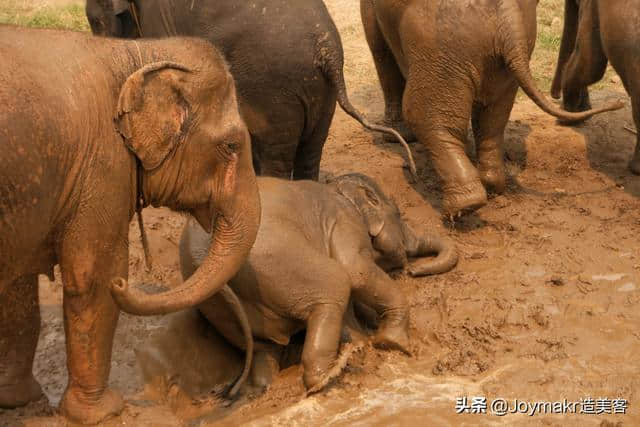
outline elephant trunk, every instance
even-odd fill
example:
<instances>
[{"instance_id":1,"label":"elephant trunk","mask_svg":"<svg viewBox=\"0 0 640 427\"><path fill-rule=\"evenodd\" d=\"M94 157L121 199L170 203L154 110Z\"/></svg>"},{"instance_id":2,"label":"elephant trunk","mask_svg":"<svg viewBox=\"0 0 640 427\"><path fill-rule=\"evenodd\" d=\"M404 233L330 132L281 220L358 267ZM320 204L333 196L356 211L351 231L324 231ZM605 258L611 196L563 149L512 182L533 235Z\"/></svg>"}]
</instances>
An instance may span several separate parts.
<instances>
[{"instance_id":1,"label":"elephant trunk","mask_svg":"<svg viewBox=\"0 0 640 427\"><path fill-rule=\"evenodd\" d=\"M458 261L458 254L454 242L448 238L434 234L425 233L418 236L405 224L403 227L407 243L407 255L411 257L425 257L431 254L437 254L434 258L416 260L410 263L408 269L409 274L414 277L444 273L454 268Z\"/></svg>"},{"instance_id":2,"label":"elephant trunk","mask_svg":"<svg viewBox=\"0 0 640 427\"><path fill-rule=\"evenodd\" d=\"M577 1L573 0L566 0L565 2L563 35L562 36L560 49L558 55L558 59L551 89L551 96L556 99L559 99L561 95L563 74L565 66L573 50L576 41L578 24L578 15L579 13Z\"/></svg>"},{"instance_id":3,"label":"elephant trunk","mask_svg":"<svg viewBox=\"0 0 640 427\"><path fill-rule=\"evenodd\" d=\"M133 315L156 315L170 313L200 304L220 290L237 272L245 260L255 240L260 222L260 202L257 184L251 165L250 153L245 155L241 169L252 172L238 176L230 194L225 196L231 199L230 207L216 216L213 230L212 241L207 254L202 263L192 276L179 286L159 294L149 294L137 288L130 288L126 280L119 278L114 279L111 285L112 296L122 310Z\"/></svg>"},{"instance_id":4,"label":"elephant trunk","mask_svg":"<svg viewBox=\"0 0 640 427\"><path fill-rule=\"evenodd\" d=\"M316 62L320 67L326 77L332 84L336 91L337 102L344 111L350 116L356 120L365 128L371 131L376 131L394 136L403 146L407 155L407 161L411 173L414 179L417 179L417 173L415 163L409 146L405 139L394 129L384 126L370 123L364 115L354 107L348 97L343 72L343 68L342 45L338 35L334 38L330 37L322 38L319 42L317 48ZM336 29L334 34L338 34Z\"/></svg>"},{"instance_id":5,"label":"elephant trunk","mask_svg":"<svg viewBox=\"0 0 640 427\"><path fill-rule=\"evenodd\" d=\"M567 122L577 122L585 120L592 116L603 112L620 109L624 105L620 100L598 108L587 110L583 112L570 112L563 110L546 98L534 82L529 66L529 56L527 46L527 37L525 25L519 4L514 0L500 0L499 6L501 27L498 32L503 46L503 55L507 66L515 76L519 84L526 94L545 112Z\"/></svg>"}]
</instances>

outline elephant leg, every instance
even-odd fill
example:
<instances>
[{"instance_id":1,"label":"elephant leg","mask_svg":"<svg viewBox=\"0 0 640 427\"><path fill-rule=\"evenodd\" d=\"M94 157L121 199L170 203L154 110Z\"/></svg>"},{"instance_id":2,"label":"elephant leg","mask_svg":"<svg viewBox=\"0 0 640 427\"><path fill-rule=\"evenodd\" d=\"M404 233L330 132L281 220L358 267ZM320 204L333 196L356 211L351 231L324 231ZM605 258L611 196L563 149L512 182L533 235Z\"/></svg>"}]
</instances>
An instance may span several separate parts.
<instances>
[{"instance_id":1,"label":"elephant leg","mask_svg":"<svg viewBox=\"0 0 640 427\"><path fill-rule=\"evenodd\" d=\"M363 272L362 277L352 291L354 300L373 309L381 319L378 324L378 328L372 343L379 348L398 350L410 355L408 334L409 320L409 315L407 303L403 293L399 291L389 276L372 261L361 259L355 264L360 266L357 270Z\"/></svg>"},{"instance_id":2,"label":"elephant leg","mask_svg":"<svg viewBox=\"0 0 640 427\"><path fill-rule=\"evenodd\" d=\"M41 388L33 375L32 368L40 330L40 315L38 293L38 274L30 274L19 278L8 285L0 296L0 408L12 408L22 406L32 401L39 400L43 395Z\"/></svg>"},{"instance_id":3,"label":"elephant leg","mask_svg":"<svg viewBox=\"0 0 640 427\"><path fill-rule=\"evenodd\" d=\"M367 42L372 53L377 73L384 96L385 107L384 124L397 130L408 142L417 140L403 119L402 102L406 82L391 50L388 45L378 24L371 0L361 0L361 16ZM396 139L392 136L384 134L385 141L397 143Z\"/></svg>"},{"instance_id":4,"label":"elephant leg","mask_svg":"<svg viewBox=\"0 0 640 427\"><path fill-rule=\"evenodd\" d=\"M599 25L597 16L596 1L579 9L579 22L575 48L568 60L563 73L562 85L563 93L563 103L565 110L574 112L587 110L591 108L588 90L588 86L600 80L605 73L608 60L603 50L599 32Z\"/></svg>"},{"instance_id":5,"label":"elephant leg","mask_svg":"<svg viewBox=\"0 0 640 427\"><path fill-rule=\"evenodd\" d=\"M327 376L333 366L336 359L339 347L344 314L346 310L346 305L338 303L324 303L314 305L307 320L307 328L302 355L302 362L304 370L303 379L306 389L312 389L327 380Z\"/></svg>"},{"instance_id":6,"label":"elephant leg","mask_svg":"<svg viewBox=\"0 0 640 427\"><path fill-rule=\"evenodd\" d=\"M636 85L637 89L635 90L630 90L630 94L632 102L632 111L635 125L636 129L636 138L637 140L634 153L631 161L629 164L629 168L635 175L640 175L640 77L639 77Z\"/></svg>"},{"instance_id":7,"label":"elephant leg","mask_svg":"<svg viewBox=\"0 0 640 427\"><path fill-rule=\"evenodd\" d=\"M298 146L296 151L293 175L294 180L306 179L311 180L318 181L323 148L328 135L330 126L333 118L336 106L336 94L334 89L326 96L320 119L309 136L303 139Z\"/></svg>"},{"instance_id":8,"label":"elephant leg","mask_svg":"<svg viewBox=\"0 0 640 427\"><path fill-rule=\"evenodd\" d=\"M252 143L256 146L259 153L259 160L260 174L263 176L268 176L291 180L294 169L294 162L296 154L296 147L300 143L301 137L300 133L285 129L271 129L265 133L258 136L252 136Z\"/></svg>"},{"instance_id":9,"label":"elephant leg","mask_svg":"<svg viewBox=\"0 0 640 427\"><path fill-rule=\"evenodd\" d=\"M95 424L111 416L119 414L124 407L120 394L108 388L108 379L110 370L113 338L119 314L119 310L110 294L109 283L115 277L127 277L128 273L127 227L120 231L119 236L106 235L99 230L109 230L110 224L93 224L94 216L88 213L82 217L92 223L73 224L66 233L59 254L64 290L63 307L69 381L60 404L61 413L75 422L87 424Z\"/></svg>"},{"instance_id":10,"label":"elephant leg","mask_svg":"<svg viewBox=\"0 0 640 427\"><path fill-rule=\"evenodd\" d=\"M506 176L503 155L503 148L504 132L510 116L518 89L518 84L513 84L495 103L485 106L475 105L472 114L472 125L477 147L478 169L481 180L487 190L499 194L504 192L506 185Z\"/></svg>"},{"instance_id":11,"label":"elephant leg","mask_svg":"<svg viewBox=\"0 0 640 427\"><path fill-rule=\"evenodd\" d=\"M280 368L279 363L281 347L274 346L273 348L263 349L256 351L253 358L253 362L251 370L251 382L256 386L265 389L270 385L273 380L274 375L278 372Z\"/></svg>"},{"instance_id":12,"label":"elephant leg","mask_svg":"<svg viewBox=\"0 0 640 427\"><path fill-rule=\"evenodd\" d=\"M476 169L467 156L465 150L465 144L473 99L470 92L470 82L467 87L461 79L453 77L446 81L433 80L430 75L424 74L410 75L404 97L404 114L417 137L429 151L434 167L443 182L443 210L451 216L462 212L476 210L487 203L487 194ZM428 64L421 65L417 64L416 69L430 69ZM443 71L445 76L449 74Z\"/></svg>"},{"instance_id":13,"label":"elephant leg","mask_svg":"<svg viewBox=\"0 0 640 427\"><path fill-rule=\"evenodd\" d=\"M564 23L563 32L554 76L551 89L551 94L554 99L559 99L561 94L562 78L565 66L575 46L578 24L579 7L576 0L565 0Z\"/></svg>"}]
</instances>

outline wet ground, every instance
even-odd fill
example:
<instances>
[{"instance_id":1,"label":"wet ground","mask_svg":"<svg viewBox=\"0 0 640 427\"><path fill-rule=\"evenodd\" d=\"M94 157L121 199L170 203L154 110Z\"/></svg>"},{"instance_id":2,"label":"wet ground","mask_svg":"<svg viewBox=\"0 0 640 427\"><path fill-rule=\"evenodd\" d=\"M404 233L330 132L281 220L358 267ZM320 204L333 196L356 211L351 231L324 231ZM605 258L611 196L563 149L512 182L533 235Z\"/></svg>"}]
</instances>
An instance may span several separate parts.
<instances>
[{"instance_id":1,"label":"wet ground","mask_svg":"<svg viewBox=\"0 0 640 427\"><path fill-rule=\"evenodd\" d=\"M510 179L506 194L492 199L486 207L452 224L439 216L441 193L423 146L411 144L421 180L411 185L400 149L365 131L341 111L337 111L322 163L323 175L362 172L376 178L386 192L394 197L407 220L416 228L433 226L456 239L461 255L457 269L444 275L417 279L395 273L395 285L411 300L412 357L365 348L352 354L343 375L322 392L305 398L298 365L283 370L268 391L261 395L249 390L231 406L212 398L194 402L171 387L157 394L144 393L134 348L148 349L150 337L166 334L168 318L138 318L122 315L116 336L110 384L124 393L128 402L124 414L104 425L305 425L345 424L354 425L559 425L640 425L640 242L640 179L626 170L636 138L623 127L632 125L630 108L597 116L578 128L561 127L529 101L519 97L507 129L505 151ZM353 103L377 120L382 115L382 98L361 29L357 1L327 0L345 45L347 83ZM131 226L131 280L161 280L169 284L179 283L177 244L184 218L165 209L147 209L144 213L155 263L153 273L146 272L135 221ZM41 282L43 325L34 371L53 406L57 404L66 381L60 283ZM491 402L498 399L527 402L578 401L592 397L596 414L491 415ZM37 426L66 425L44 401L15 411L0 411L0 424ZM488 414L456 414L456 398L486 397ZM593 104L625 96L621 88L593 93ZM627 399L627 415L610 415L614 399ZM229 353L230 375L238 366L237 355Z\"/></svg>"}]
</instances>

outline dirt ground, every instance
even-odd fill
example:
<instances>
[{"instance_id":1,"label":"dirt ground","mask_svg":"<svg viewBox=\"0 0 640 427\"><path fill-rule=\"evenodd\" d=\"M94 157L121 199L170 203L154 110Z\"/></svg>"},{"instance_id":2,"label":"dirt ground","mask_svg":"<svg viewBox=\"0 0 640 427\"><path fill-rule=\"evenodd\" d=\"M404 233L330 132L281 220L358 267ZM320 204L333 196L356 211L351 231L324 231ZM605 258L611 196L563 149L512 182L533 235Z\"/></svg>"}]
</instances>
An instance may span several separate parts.
<instances>
[{"instance_id":1,"label":"dirt ground","mask_svg":"<svg viewBox=\"0 0 640 427\"><path fill-rule=\"evenodd\" d=\"M352 355L343 375L322 392L305 398L298 365L282 371L266 394L255 396L249 392L229 407L213 399L188 406L169 396L156 401L143 392L143 380L133 351L152 335L165 332L168 318L139 318L122 315L117 331L112 362L111 385L124 393L128 403L122 416L108 421L104 425L266 425L409 425L421 422L430 425L602 425L640 425L640 245L633 236L640 235L640 180L625 169L636 140L624 127L632 125L630 108L597 116L578 128L561 127L528 100L520 97L507 128L505 150L510 178L507 193L491 200L487 206L453 224L439 215L441 192L423 147L412 144L421 180L411 185L400 147L383 143L379 136L370 134L339 110L336 114L322 162L322 175L361 172L376 178L385 191L394 197L407 220L415 227L435 227L455 238L461 255L458 267L448 274L417 279L395 273L395 286L411 300L412 357L367 348ZM357 3L349 0L326 0L343 38L346 61L345 72L352 101L374 119L381 119L383 104L373 65L361 28ZM67 384L60 283L43 280L40 286L43 324L34 371L54 408ZM163 209L146 209L145 217L155 263L153 273L145 272L138 230L132 221L130 267L131 280L161 280L169 284L179 283L177 245L184 217ZM628 400L627 415L526 415L456 414L456 398L466 396L534 402L608 398ZM66 422L44 401L17 410L0 412L0 425L61 426ZM621 88L593 93L594 105L612 98L627 98Z\"/></svg>"}]
</instances>

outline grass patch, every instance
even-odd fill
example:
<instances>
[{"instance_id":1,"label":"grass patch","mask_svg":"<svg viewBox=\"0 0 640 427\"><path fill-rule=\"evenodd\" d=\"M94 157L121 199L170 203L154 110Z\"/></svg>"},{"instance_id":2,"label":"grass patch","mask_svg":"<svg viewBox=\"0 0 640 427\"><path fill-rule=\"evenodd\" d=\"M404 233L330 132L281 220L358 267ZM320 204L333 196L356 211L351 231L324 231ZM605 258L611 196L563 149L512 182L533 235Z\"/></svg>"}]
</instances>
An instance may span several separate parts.
<instances>
[{"instance_id":1,"label":"grass patch","mask_svg":"<svg viewBox=\"0 0 640 427\"><path fill-rule=\"evenodd\" d=\"M26 27L41 28L62 29L82 31L89 31L89 26L85 14L84 5L79 3L64 4L60 5L46 4L34 4L34 2L23 0L3 0L0 9L0 24L12 24Z\"/></svg>"}]
</instances>

